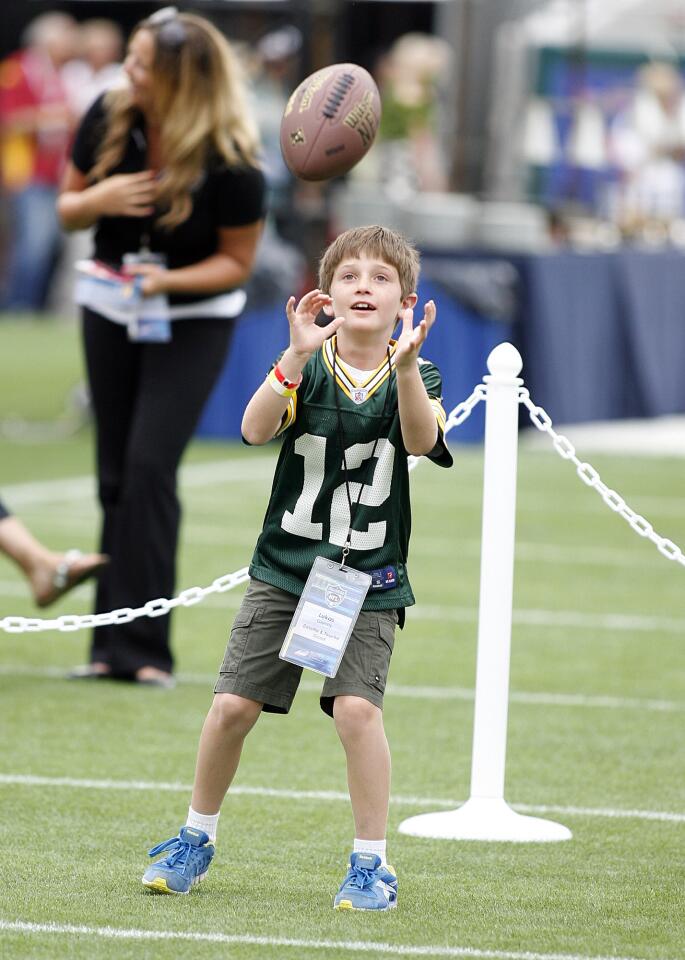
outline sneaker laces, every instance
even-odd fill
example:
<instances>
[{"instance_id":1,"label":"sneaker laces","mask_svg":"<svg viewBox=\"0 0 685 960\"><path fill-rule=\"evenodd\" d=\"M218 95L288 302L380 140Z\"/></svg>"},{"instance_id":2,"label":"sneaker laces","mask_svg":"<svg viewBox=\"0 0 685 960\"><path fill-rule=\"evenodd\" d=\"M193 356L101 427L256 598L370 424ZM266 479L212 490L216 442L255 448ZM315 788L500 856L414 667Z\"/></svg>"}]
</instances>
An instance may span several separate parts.
<instances>
[{"instance_id":1,"label":"sneaker laces","mask_svg":"<svg viewBox=\"0 0 685 960\"><path fill-rule=\"evenodd\" d=\"M350 874L345 885L353 886L362 889L373 884L376 879L377 870L365 868L356 866L350 868Z\"/></svg>"},{"instance_id":2,"label":"sneaker laces","mask_svg":"<svg viewBox=\"0 0 685 960\"><path fill-rule=\"evenodd\" d=\"M177 836L162 842L149 850L148 855L153 857L166 850L170 851L169 855L165 858L166 862L170 867L178 865L185 867L191 848L191 844Z\"/></svg>"}]
</instances>

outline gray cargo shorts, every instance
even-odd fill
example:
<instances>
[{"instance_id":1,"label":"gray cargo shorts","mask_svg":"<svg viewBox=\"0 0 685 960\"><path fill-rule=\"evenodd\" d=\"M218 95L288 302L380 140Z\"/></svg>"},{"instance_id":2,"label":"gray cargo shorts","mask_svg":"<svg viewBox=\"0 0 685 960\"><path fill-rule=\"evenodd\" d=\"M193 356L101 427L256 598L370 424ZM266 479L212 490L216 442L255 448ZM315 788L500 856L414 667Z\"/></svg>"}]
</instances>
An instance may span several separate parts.
<instances>
[{"instance_id":1,"label":"gray cargo shorts","mask_svg":"<svg viewBox=\"0 0 685 960\"><path fill-rule=\"evenodd\" d=\"M231 693L263 703L263 711L288 714L300 681L303 668L281 660L278 655L300 597L252 578L235 617L214 693ZM336 696L345 695L359 696L382 709L383 699L398 617L396 609L361 611L335 678L324 678L320 700L321 710L333 717L333 703Z\"/></svg>"}]
</instances>

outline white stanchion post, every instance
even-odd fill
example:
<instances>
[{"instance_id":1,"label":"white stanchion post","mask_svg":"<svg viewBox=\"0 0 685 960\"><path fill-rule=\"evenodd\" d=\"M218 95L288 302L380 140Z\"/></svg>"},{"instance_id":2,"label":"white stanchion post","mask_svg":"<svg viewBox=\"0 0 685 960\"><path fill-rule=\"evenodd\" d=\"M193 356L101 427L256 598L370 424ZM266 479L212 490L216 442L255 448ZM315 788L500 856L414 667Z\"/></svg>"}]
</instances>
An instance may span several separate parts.
<instances>
[{"instance_id":1,"label":"white stanchion post","mask_svg":"<svg viewBox=\"0 0 685 960\"><path fill-rule=\"evenodd\" d=\"M457 810L418 815L403 821L399 828L401 833L422 837L490 841L557 841L571 838L571 832L561 824L516 813L504 800L504 792L512 612L518 431L518 388L523 382L518 376L522 366L521 356L513 345L503 342L490 353L487 363L490 374L483 379L487 383L478 647L470 798Z\"/></svg>"}]
</instances>

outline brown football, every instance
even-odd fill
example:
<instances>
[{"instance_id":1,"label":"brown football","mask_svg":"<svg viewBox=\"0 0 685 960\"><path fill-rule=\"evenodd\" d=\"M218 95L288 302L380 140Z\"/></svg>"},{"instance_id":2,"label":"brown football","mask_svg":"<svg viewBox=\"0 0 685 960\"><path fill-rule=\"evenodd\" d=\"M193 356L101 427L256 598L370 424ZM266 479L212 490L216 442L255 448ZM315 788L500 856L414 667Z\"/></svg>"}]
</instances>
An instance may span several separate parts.
<instances>
[{"instance_id":1,"label":"brown football","mask_svg":"<svg viewBox=\"0 0 685 960\"><path fill-rule=\"evenodd\" d=\"M350 170L369 150L374 140L380 120L381 110L379 91L371 75L361 66L351 63L341 63L328 66L314 73L300 83L289 99L281 122L280 135L281 150L287 166L295 176L308 181L319 181L339 176Z\"/></svg>"}]
</instances>

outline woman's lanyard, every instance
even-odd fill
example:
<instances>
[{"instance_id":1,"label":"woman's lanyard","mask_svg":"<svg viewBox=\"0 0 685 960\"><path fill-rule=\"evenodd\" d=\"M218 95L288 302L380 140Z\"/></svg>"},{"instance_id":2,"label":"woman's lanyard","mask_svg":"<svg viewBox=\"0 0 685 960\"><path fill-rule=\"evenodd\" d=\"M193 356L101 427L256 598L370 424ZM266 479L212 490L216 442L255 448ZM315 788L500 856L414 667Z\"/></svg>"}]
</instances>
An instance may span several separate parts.
<instances>
[{"instance_id":1,"label":"woman's lanyard","mask_svg":"<svg viewBox=\"0 0 685 960\"><path fill-rule=\"evenodd\" d=\"M355 503L352 502L346 457L346 446L339 399L336 368L337 352L337 340L333 348L333 372L337 422L338 439L342 454L342 460L344 480L350 515L350 521L342 552L341 569L344 564L351 548L351 537L354 521L366 482L359 484L359 490ZM388 403L391 391L391 376L392 370L390 349L388 345L387 352L388 377L381 419L385 420L388 414ZM380 438L376 436L370 458L375 458L378 443Z\"/></svg>"}]
</instances>

